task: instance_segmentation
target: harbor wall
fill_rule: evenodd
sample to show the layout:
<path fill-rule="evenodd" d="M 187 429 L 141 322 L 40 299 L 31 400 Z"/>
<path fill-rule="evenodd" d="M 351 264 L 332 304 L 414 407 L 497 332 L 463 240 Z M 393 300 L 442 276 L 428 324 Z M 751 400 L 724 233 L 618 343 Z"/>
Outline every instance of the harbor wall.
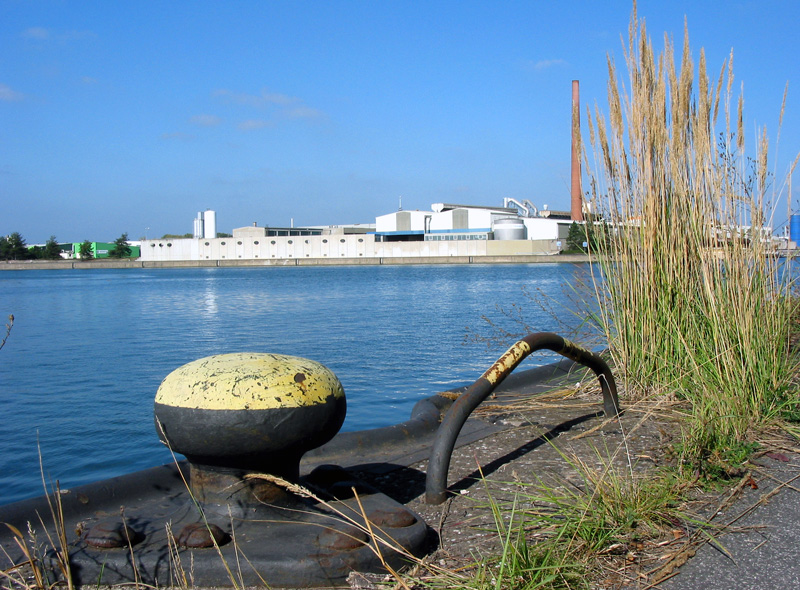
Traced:
<path fill-rule="evenodd" d="M 531 255 L 437 256 L 384 257 L 362 258 L 309 258 L 200 260 L 148 261 L 140 259 L 127 260 L 59 261 L 16 261 L 0 262 L 0 271 L 41 270 L 80 270 L 103 269 L 182 268 L 241 267 L 323 266 L 406 265 L 471 264 L 523 264 L 546 263 L 582 263 L 589 262 L 591 258 L 585 255 Z"/>

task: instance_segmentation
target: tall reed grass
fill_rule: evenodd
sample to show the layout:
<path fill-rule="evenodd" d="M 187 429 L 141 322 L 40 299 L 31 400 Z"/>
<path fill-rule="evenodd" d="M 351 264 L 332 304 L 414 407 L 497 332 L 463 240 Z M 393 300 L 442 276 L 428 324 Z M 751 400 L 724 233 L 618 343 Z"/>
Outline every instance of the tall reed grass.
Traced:
<path fill-rule="evenodd" d="M 604 233 L 601 243 L 597 288 L 602 324 L 615 362 L 631 392 L 639 395 L 676 393 L 691 402 L 691 417 L 686 448 L 693 463 L 707 453 L 739 444 L 797 394 L 790 387 L 798 362 L 789 349 L 793 307 L 791 274 L 773 251 L 770 226 L 776 205 L 797 162 L 796 158 L 785 178 L 777 182 L 768 165 L 769 140 L 765 128 L 759 131 L 752 158 L 746 153 L 742 94 L 735 97 L 732 52 L 715 81 L 709 77 L 703 51 L 695 70 L 687 27 L 678 66 L 672 41 L 666 35 L 664 51 L 657 55 L 634 6 L 625 52 L 626 72 L 619 72 L 611 57 L 608 61 L 608 113 L 589 112 L 589 129 L 594 165 L 588 162 L 592 219 Z"/>

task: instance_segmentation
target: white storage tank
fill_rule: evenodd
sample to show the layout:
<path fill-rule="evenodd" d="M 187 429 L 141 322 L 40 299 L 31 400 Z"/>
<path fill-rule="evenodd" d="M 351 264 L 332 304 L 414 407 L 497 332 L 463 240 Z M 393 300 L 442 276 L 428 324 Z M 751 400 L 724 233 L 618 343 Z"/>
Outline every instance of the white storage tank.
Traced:
<path fill-rule="evenodd" d="M 204 238 L 216 238 L 217 231 L 216 226 L 216 216 L 215 211 L 209 209 L 205 211 L 203 218 L 204 218 Z"/>
<path fill-rule="evenodd" d="M 527 239 L 527 230 L 522 219 L 518 218 L 501 218 L 495 220 L 492 225 L 492 228 L 495 240 L 523 240 Z"/>

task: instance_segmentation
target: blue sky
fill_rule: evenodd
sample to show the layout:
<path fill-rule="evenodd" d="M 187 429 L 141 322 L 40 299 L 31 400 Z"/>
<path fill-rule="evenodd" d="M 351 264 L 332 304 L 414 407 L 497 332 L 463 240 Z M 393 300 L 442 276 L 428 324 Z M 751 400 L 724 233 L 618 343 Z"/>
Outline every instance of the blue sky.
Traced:
<path fill-rule="evenodd" d="M 190 232 L 197 210 L 215 209 L 220 232 L 251 224 L 278 226 L 365 223 L 397 209 L 428 209 L 433 201 L 499 205 L 507 196 L 562 210 L 569 207 L 571 80 L 580 79 L 582 105 L 606 105 L 606 54 L 623 63 L 620 35 L 627 33 L 632 4 L 625 1 L 522 2 L 428 1 L 110 1 L 0 0 L 0 235 L 19 230 L 30 245 L 54 235 L 61 241 L 112 240 L 126 231 L 132 239 Z M 686 15 L 695 58 L 703 46 L 714 78 L 733 47 L 736 84 L 743 82 L 750 145 L 760 124 L 775 139 L 784 87 L 789 82 L 789 96 L 774 167 L 780 177 L 800 148 L 799 1 L 641 1 L 637 5 L 658 50 L 666 31 L 680 44 Z M 778 212 L 785 219 L 785 200 Z"/>

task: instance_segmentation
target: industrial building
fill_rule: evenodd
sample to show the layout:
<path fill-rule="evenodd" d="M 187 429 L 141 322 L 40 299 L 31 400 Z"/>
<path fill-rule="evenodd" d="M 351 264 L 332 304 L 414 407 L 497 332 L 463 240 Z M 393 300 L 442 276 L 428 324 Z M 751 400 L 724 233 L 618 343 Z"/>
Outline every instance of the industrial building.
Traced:
<path fill-rule="evenodd" d="M 198 214 L 194 221 L 194 237 L 190 239 L 144 240 L 141 244 L 141 261 L 180 261 L 286 259 L 331 259 L 443 257 L 462 256 L 472 257 L 558 254 L 564 247 L 571 219 L 569 212 L 550 211 L 545 207 L 539 210 L 528 201 L 505 199 L 503 207 L 434 203 L 429 211 L 398 211 L 377 217 L 374 224 L 357 224 L 342 226 L 285 227 L 261 227 L 255 224 L 233 230 L 232 237 L 216 237 L 216 212 L 209 210 Z"/>
<path fill-rule="evenodd" d="M 115 243 L 97 242 L 90 242 L 91 250 L 93 259 L 98 259 L 109 258 L 109 252 L 115 247 Z M 63 258 L 80 259 L 80 249 L 82 245 L 81 242 L 65 244 L 64 246 L 69 248 L 65 253 L 61 253 Z M 136 241 L 129 241 L 128 244 L 131 250 L 130 258 L 138 258 L 141 256 L 140 247 L 140 242 Z"/>

